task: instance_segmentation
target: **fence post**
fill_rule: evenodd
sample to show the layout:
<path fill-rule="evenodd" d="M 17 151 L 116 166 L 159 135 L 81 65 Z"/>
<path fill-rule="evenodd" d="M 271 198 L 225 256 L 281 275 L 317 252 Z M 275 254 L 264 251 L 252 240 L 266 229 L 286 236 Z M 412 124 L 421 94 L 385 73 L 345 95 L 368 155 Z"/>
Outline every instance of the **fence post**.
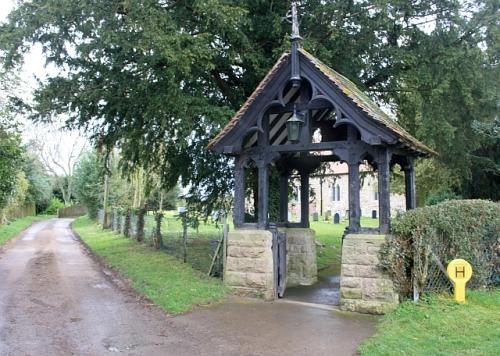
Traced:
<path fill-rule="evenodd" d="M 137 214 L 137 227 L 136 238 L 138 242 L 143 242 L 144 240 L 144 223 L 145 209 L 143 208 L 139 208 Z"/>
<path fill-rule="evenodd" d="M 117 214 L 116 219 L 117 219 L 116 228 L 117 233 L 119 234 L 121 233 L 122 225 L 122 213 L 121 209 L 118 208 L 117 210 Z"/>
<path fill-rule="evenodd" d="M 222 261 L 223 264 L 222 269 L 222 280 L 224 280 L 224 278 L 226 270 L 227 250 L 228 240 L 229 228 L 229 224 L 225 223 L 223 227 L 223 242 Z"/>
<path fill-rule="evenodd" d="M 153 242 L 154 246 L 156 249 L 160 249 L 162 244 L 161 226 L 162 222 L 163 214 L 161 211 L 159 211 L 155 213 L 155 215 L 156 227 L 153 236 Z"/>
<path fill-rule="evenodd" d="M 420 294 L 417 287 L 415 278 L 413 278 L 413 300 L 414 302 L 418 302 L 419 300 Z"/>
<path fill-rule="evenodd" d="M 185 264 L 187 261 L 187 215 L 185 211 L 183 212 L 181 212 L 182 223 L 183 229 L 183 260 Z"/>
<path fill-rule="evenodd" d="M 130 235 L 131 216 L 131 212 L 129 208 L 125 211 L 125 215 L 124 228 L 123 227 L 124 232 L 123 233 L 125 237 L 129 237 Z"/>

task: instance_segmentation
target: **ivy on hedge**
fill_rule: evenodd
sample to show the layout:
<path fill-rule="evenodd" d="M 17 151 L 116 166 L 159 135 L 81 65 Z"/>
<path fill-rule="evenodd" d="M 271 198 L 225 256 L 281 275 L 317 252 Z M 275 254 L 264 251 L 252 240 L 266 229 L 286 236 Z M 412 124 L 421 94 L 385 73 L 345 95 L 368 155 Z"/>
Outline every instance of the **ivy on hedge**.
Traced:
<path fill-rule="evenodd" d="M 454 258 L 462 258 L 470 262 L 473 268 L 473 276 L 468 286 L 472 288 L 481 288 L 498 282 L 499 278 L 500 228 L 500 204 L 483 200 L 453 200 L 430 206 L 409 211 L 396 218 L 392 222 L 392 235 L 384 245 L 381 251 L 382 267 L 392 275 L 402 297 L 410 295 L 414 285 L 421 294 L 425 286 L 431 251 L 445 265 Z"/>

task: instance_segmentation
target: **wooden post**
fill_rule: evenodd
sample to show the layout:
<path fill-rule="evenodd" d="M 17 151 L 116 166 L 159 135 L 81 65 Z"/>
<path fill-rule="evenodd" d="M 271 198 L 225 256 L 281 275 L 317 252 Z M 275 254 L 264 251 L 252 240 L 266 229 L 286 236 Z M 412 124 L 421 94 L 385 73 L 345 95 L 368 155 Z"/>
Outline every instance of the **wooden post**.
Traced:
<path fill-rule="evenodd" d="M 378 179 L 379 201 L 379 229 L 380 233 L 384 234 L 389 233 L 390 229 L 390 153 L 388 149 L 383 149 L 380 153 L 378 163 Z"/>
<path fill-rule="evenodd" d="M 164 189 L 160 188 L 160 194 L 159 205 L 159 209 L 158 209 L 160 213 L 163 211 L 163 190 Z"/>
<path fill-rule="evenodd" d="M 235 187 L 233 219 L 234 224 L 236 228 L 240 227 L 244 224 L 245 216 L 245 179 L 246 181 L 245 172 L 245 168 L 246 158 L 242 156 L 236 157 L 235 168 Z"/>
<path fill-rule="evenodd" d="M 187 230 L 187 219 L 186 212 L 183 212 L 182 215 L 183 235 L 183 260 L 185 264 L 187 261 L 187 237 L 188 239 Z"/>
<path fill-rule="evenodd" d="M 110 156 L 109 154 L 105 162 L 105 167 L 104 186 L 103 207 L 104 216 L 103 217 L 103 229 L 108 228 L 108 222 L 109 218 L 108 209 L 109 209 L 108 204 L 110 190 L 109 179 Z"/>
<path fill-rule="evenodd" d="M 267 162 L 264 160 L 257 160 L 258 174 L 258 227 L 261 229 L 268 229 L 268 211 L 269 189 L 269 171 Z"/>
<path fill-rule="evenodd" d="M 309 228 L 309 171 L 300 171 L 301 186 L 300 190 L 301 200 L 301 226 L 305 228 Z"/>
<path fill-rule="evenodd" d="M 349 232 L 354 233 L 359 232 L 360 228 L 360 218 L 361 214 L 360 203 L 360 186 L 359 167 L 359 163 L 356 159 L 347 164 L 348 166 L 349 190 Z"/>
<path fill-rule="evenodd" d="M 406 205 L 406 209 L 409 210 L 416 208 L 416 193 L 415 178 L 414 163 L 413 158 L 408 157 L 408 164 L 403 167 L 404 172 L 405 176 L 405 187 Z"/>
<path fill-rule="evenodd" d="M 222 259 L 223 267 L 222 276 L 223 281 L 224 279 L 225 274 L 226 270 L 227 252 L 228 241 L 229 229 L 229 224 L 224 224 L 223 229 L 223 242 Z"/>
<path fill-rule="evenodd" d="M 288 222 L 288 193 L 289 173 L 286 171 L 281 171 L 280 174 L 280 222 L 284 223 Z"/>
<path fill-rule="evenodd" d="M 323 176 L 320 176 L 320 181 L 319 179 L 320 187 L 320 216 L 323 217 Z"/>

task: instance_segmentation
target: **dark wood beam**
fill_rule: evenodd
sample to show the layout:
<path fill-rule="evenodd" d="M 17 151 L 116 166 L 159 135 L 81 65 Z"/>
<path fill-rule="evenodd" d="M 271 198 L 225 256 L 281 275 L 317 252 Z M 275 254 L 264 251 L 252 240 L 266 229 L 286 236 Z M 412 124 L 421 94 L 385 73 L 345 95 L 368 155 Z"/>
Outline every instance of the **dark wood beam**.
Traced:
<path fill-rule="evenodd" d="M 310 172 L 315 171 L 320 166 L 322 162 L 333 162 L 340 161 L 339 157 L 335 155 L 316 156 L 312 155 L 301 157 L 295 157 L 283 158 L 280 160 L 284 166 L 288 167 L 289 169 L 293 169 L 302 170 L 306 169 Z"/>
<path fill-rule="evenodd" d="M 330 109 L 334 107 L 326 102 L 316 101 L 313 102 L 304 104 L 305 103 L 290 103 L 283 106 L 275 106 L 270 108 L 267 112 L 269 114 L 277 114 L 290 113 L 294 111 L 295 104 L 298 112 L 310 110 L 315 110 Z"/>
<path fill-rule="evenodd" d="M 245 179 L 246 181 L 245 173 L 245 169 L 246 157 L 242 156 L 237 156 L 235 164 L 235 182 L 234 203 L 233 220 L 235 227 L 242 227 L 245 222 Z"/>
<path fill-rule="evenodd" d="M 345 149 L 349 146 L 346 141 L 333 141 L 331 142 L 312 143 L 304 144 L 290 144 L 270 146 L 267 149 L 274 152 L 300 152 L 321 151 L 326 150 Z"/>
<path fill-rule="evenodd" d="M 407 157 L 408 163 L 403 168 L 405 176 L 405 185 L 406 207 L 407 210 L 416 209 L 416 188 L 415 177 L 414 162 L 412 157 Z"/>
<path fill-rule="evenodd" d="M 390 230 L 390 151 L 386 148 L 381 150 L 377 164 L 378 164 L 378 180 L 379 202 L 379 229 L 380 233 L 387 234 Z"/>
<path fill-rule="evenodd" d="M 350 233 L 354 233 L 359 232 L 360 228 L 360 219 L 361 215 L 360 200 L 360 184 L 359 167 L 359 163 L 356 159 L 348 163 L 349 194 L 349 227 L 348 229 Z"/>
<path fill-rule="evenodd" d="M 287 223 L 288 221 L 288 190 L 289 178 L 289 174 L 287 171 L 283 171 L 281 172 L 280 173 L 280 183 L 279 181 L 280 189 L 280 222 L 283 223 Z"/>
<path fill-rule="evenodd" d="M 268 220 L 269 182 L 269 165 L 263 160 L 256 162 L 258 169 L 258 227 L 261 229 L 267 229 L 269 224 Z"/>
<path fill-rule="evenodd" d="M 301 227 L 309 228 L 309 171 L 304 170 L 300 172 L 301 182 L 300 192 L 301 198 L 300 196 L 301 206 Z"/>

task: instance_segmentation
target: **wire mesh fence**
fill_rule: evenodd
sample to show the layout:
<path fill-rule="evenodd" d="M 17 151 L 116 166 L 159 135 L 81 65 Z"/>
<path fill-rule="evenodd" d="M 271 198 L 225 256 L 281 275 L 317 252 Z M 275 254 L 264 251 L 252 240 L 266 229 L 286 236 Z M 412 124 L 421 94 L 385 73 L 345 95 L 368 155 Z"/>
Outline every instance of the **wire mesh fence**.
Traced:
<path fill-rule="evenodd" d="M 453 284 L 448 277 L 446 270 L 444 266 L 435 254 L 431 252 L 431 257 L 429 261 L 427 272 L 426 283 L 424 288 L 424 292 L 431 293 L 452 293 Z"/>
<path fill-rule="evenodd" d="M 161 222 L 158 229 L 156 214 L 144 212 L 143 243 L 151 247 L 156 248 L 189 264 L 195 269 L 212 276 L 221 278 L 223 270 L 223 260 L 220 246 L 224 236 L 223 225 L 212 224 L 202 225 L 198 228 L 190 228 L 181 216 L 170 214 L 161 218 Z M 107 214 L 108 225 L 110 229 L 123 235 L 127 235 L 127 213 L 115 210 Z M 140 211 L 128 212 L 128 237 L 136 239 L 140 236 Z M 98 214 L 99 223 L 104 226 L 105 214 L 101 209 Z"/>
<path fill-rule="evenodd" d="M 442 262 L 443 258 L 438 257 L 444 252 L 436 249 L 434 250 L 437 252 L 431 251 L 428 263 L 427 270 L 426 280 L 424 289 L 424 293 L 438 293 L 440 294 L 453 292 L 453 283 L 449 278 L 446 269 L 446 261 Z M 484 273 L 489 276 L 488 281 L 485 285 L 480 285 L 472 280 L 467 284 L 468 288 L 474 289 L 489 286 L 500 285 L 500 247 L 498 245 L 490 247 L 481 254 L 481 257 L 490 259 L 482 267 L 485 269 Z"/>

